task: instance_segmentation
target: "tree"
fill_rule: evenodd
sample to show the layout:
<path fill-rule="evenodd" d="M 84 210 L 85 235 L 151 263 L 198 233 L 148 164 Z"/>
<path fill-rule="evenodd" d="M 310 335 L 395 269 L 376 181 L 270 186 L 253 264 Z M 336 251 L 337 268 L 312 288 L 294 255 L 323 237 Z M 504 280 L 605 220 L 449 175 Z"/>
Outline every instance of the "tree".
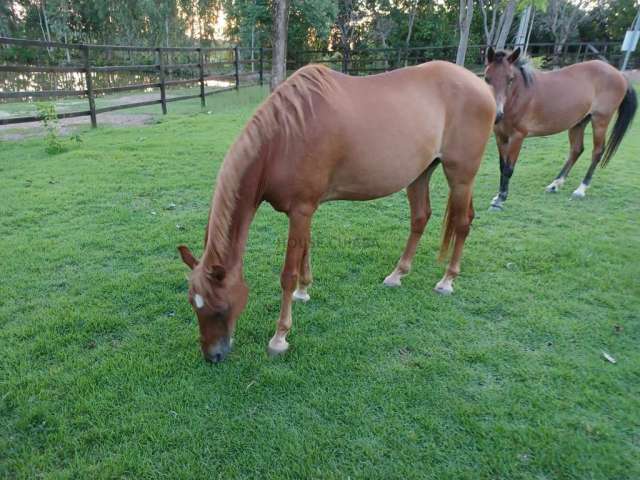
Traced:
<path fill-rule="evenodd" d="M 473 0 L 460 0 L 459 21 L 459 43 L 456 58 L 456 63 L 459 65 L 464 65 L 469 37 L 473 11 Z"/>
<path fill-rule="evenodd" d="M 273 16 L 272 57 L 272 70 L 270 86 L 272 91 L 286 78 L 287 35 L 288 30 L 289 4 L 289 0 L 274 0 L 272 7 Z"/>
<path fill-rule="evenodd" d="M 545 24 L 554 39 L 554 48 L 553 53 L 554 61 L 554 65 L 558 66 L 560 62 L 560 57 L 565 45 L 571 34 L 575 33 L 579 24 L 587 18 L 587 13 L 584 8 L 588 0 L 579 0 L 572 2 L 565 0 L 549 0 L 547 11 L 542 17 Z"/>
<path fill-rule="evenodd" d="M 338 33 L 339 43 L 343 57 L 343 72 L 347 73 L 350 59 L 350 53 L 356 29 L 357 22 L 362 18 L 363 14 L 359 0 L 338 0 L 338 14 L 336 20 L 336 26 Z"/>
<path fill-rule="evenodd" d="M 516 11 L 517 0 L 508 0 L 500 19 L 498 25 L 496 43 L 496 49 L 504 49 L 506 43 L 512 26 Z"/>
<path fill-rule="evenodd" d="M 408 14 L 408 18 L 407 25 L 408 29 L 407 34 L 405 40 L 405 55 L 404 66 L 406 67 L 408 64 L 408 55 L 407 53 L 409 48 L 414 25 L 416 16 L 418 9 L 418 0 L 411 0 L 409 9 Z"/>

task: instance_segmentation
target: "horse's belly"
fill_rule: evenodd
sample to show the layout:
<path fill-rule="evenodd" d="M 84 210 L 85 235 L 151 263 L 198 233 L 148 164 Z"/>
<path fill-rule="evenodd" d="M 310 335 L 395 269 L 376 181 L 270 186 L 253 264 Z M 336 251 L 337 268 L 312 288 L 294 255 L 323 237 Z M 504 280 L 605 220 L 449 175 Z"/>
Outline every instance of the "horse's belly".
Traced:
<path fill-rule="evenodd" d="M 410 159 L 391 158 L 387 159 L 375 159 L 375 161 L 353 161 L 335 171 L 323 200 L 366 200 L 378 198 L 390 195 L 406 187 L 424 171 L 433 157 L 428 159 L 414 157 Z"/>

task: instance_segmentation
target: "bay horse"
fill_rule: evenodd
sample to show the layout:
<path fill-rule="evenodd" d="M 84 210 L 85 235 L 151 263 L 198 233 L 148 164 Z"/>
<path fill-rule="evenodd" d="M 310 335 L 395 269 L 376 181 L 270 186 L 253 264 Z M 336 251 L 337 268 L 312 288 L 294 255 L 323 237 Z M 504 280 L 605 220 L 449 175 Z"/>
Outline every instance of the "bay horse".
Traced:
<path fill-rule="evenodd" d="M 573 193 L 574 198 L 584 198 L 597 165 L 606 166 L 618 148 L 634 117 L 637 107 L 636 93 L 621 72 L 605 62 L 598 60 L 588 61 L 549 72 L 542 72 L 532 69 L 528 61 L 520 57 L 520 48 L 513 51 L 495 51 L 490 46 L 486 58 L 485 81 L 493 88 L 497 105 L 497 116 L 494 128 L 500 159 L 500 185 L 499 192 L 490 203 L 493 210 L 501 210 L 507 197 L 509 184 L 523 141 L 526 137 L 545 136 L 569 130 L 570 151 L 566 162 L 553 182 L 545 188 L 547 192 L 557 192 L 564 183 L 569 173 L 584 149 L 583 144 L 585 128 L 590 121 L 593 132 L 593 149 L 591 165 L 580 185 Z M 605 141 L 608 126 L 617 110 L 618 115 L 606 146 Z"/>
<path fill-rule="evenodd" d="M 246 304 L 249 292 L 243 277 L 243 254 L 250 224 L 259 205 L 264 201 L 289 217 L 288 242 L 280 280 L 282 292 L 280 313 L 275 332 L 267 347 L 272 356 L 288 350 L 287 335 L 292 325 L 292 300 L 309 301 L 308 289 L 312 280 L 310 264 L 310 232 L 312 216 L 321 203 L 332 200 L 368 200 L 390 195 L 406 187 L 411 211 L 411 228 L 404 252 L 393 272 L 383 281 L 386 286 L 399 286 L 401 278 L 409 272 L 418 242 L 430 217 L 429 180 L 436 166 L 441 163 L 450 189 L 441 245 L 441 257 L 446 256 L 453 245 L 452 254 L 444 275 L 434 289 L 440 293 L 452 293 L 453 281 L 459 272 L 462 250 L 473 217 L 472 188 L 495 117 L 495 102 L 489 87 L 467 70 L 446 62 L 433 62 L 368 77 L 351 77 L 316 64 L 304 67 L 275 89 L 257 110 L 226 155 L 219 173 L 206 228 L 204 254 L 199 262 L 184 244 L 178 247 L 182 259 L 191 269 L 188 296 L 198 319 L 202 352 L 206 360 L 219 363 L 229 352 L 236 321 Z"/>

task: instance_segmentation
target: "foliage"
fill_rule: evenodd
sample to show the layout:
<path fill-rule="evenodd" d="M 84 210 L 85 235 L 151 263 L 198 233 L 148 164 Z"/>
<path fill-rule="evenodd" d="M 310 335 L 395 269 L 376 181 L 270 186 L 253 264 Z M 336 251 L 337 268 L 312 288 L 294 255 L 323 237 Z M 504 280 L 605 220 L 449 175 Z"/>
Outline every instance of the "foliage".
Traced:
<path fill-rule="evenodd" d="M 271 10 L 272 0 L 128 0 L 124 2 L 113 0 L 49 0 L 41 2 L 30 0 L 16 0 L 0 4 L 0 33 L 12 36 L 58 41 L 115 44 L 156 45 L 180 45 L 238 43 L 244 46 L 270 46 L 272 25 Z M 458 38 L 459 0 L 444 0 L 436 2 L 419 0 L 293 0 L 290 11 L 288 44 L 291 52 L 312 49 L 342 49 L 347 44 L 354 49 L 369 47 L 403 48 L 407 42 L 410 17 L 414 19 L 409 46 L 426 46 L 456 45 Z M 563 0 L 517 0 L 517 13 L 511 27 L 510 41 L 519 20 L 518 16 L 524 7 L 533 3 L 537 11 L 531 41 L 554 41 L 552 30 L 544 19 L 549 16 L 549 3 L 556 12 L 579 5 L 582 21 L 578 29 L 571 23 L 565 33 L 577 40 L 620 40 L 636 14 L 637 0 L 601 0 L 594 2 Z M 481 9 L 477 8 L 472 20 L 469 41 L 471 45 L 484 44 L 485 36 Z M 489 25 L 495 13 L 497 23 L 509 0 L 483 0 Z M 0 50 L 4 58 L 19 58 L 25 61 L 33 60 L 33 49 L 12 47 Z M 215 23 L 223 13 L 226 19 L 226 40 L 215 37 Z M 68 53 L 58 49 L 48 52 L 52 59 L 70 61 Z"/>
<path fill-rule="evenodd" d="M 59 135 L 59 123 L 55 106 L 55 104 L 50 102 L 42 102 L 36 104 L 37 111 L 43 122 L 46 132 L 45 138 L 46 152 L 51 155 L 63 152 L 64 150 L 64 146 Z"/>
<path fill-rule="evenodd" d="M 514 175 L 508 209 L 498 215 L 485 211 L 498 185 L 498 157 L 492 140 L 475 184 L 476 219 L 467 244 L 455 295 L 441 298 L 430 291 L 445 267 L 435 261 L 447 190 L 441 168 L 435 172 L 431 188 L 433 216 L 419 248 L 412 272 L 398 290 L 382 289 L 381 281 L 398 259 L 409 231 L 409 212 L 404 192 L 375 202 L 332 202 L 322 205 L 314 218 L 312 302 L 295 305 L 290 354 L 269 360 L 264 349 L 274 330 L 280 302 L 279 274 L 286 240 L 287 218 L 266 205 L 259 209 L 251 230 L 244 265 L 251 292 L 247 309 L 239 320 L 234 350 L 226 364 L 205 365 L 198 348 L 198 329 L 187 299 L 186 268 L 178 258 L 175 245 L 201 246 L 215 176 L 226 151 L 261 98 L 245 101 L 248 91 L 211 97 L 211 115 L 168 116 L 164 123 L 143 128 L 97 129 L 86 134 L 83 144 L 44 163 L 40 140 L 7 143 L 0 150 L 0 215 L 2 274 L 0 285 L 0 478 L 239 478 L 640 479 L 640 388 L 637 369 L 640 364 L 639 213 L 640 125 L 637 121 L 609 168 L 599 170 L 584 202 L 568 198 L 589 164 L 590 141 L 563 191 L 553 196 L 542 191 L 560 169 L 568 149 L 566 134 L 526 140 Z M 614 366 L 603 359 L 603 349 L 618 360 Z"/>

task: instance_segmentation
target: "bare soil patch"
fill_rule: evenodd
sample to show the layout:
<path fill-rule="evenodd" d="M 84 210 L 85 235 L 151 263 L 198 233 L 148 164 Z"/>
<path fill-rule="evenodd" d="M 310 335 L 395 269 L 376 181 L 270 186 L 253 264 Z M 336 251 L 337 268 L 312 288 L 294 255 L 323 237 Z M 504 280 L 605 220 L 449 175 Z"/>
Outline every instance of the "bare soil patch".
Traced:
<path fill-rule="evenodd" d="M 45 135 L 45 130 L 42 122 L 29 122 L 15 125 L 0 125 L 0 140 L 10 141 L 11 140 L 21 140 L 27 138 L 41 137 Z M 119 127 L 139 126 L 153 123 L 154 115 L 148 114 L 104 113 L 98 115 L 98 124 Z M 79 127 L 88 125 L 90 121 L 88 116 L 84 117 L 78 117 L 59 120 L 60 130 L 60 135 L 69 135 Z M 143 100 L 126 100 L 129 101 L 145 101 Z"/>

